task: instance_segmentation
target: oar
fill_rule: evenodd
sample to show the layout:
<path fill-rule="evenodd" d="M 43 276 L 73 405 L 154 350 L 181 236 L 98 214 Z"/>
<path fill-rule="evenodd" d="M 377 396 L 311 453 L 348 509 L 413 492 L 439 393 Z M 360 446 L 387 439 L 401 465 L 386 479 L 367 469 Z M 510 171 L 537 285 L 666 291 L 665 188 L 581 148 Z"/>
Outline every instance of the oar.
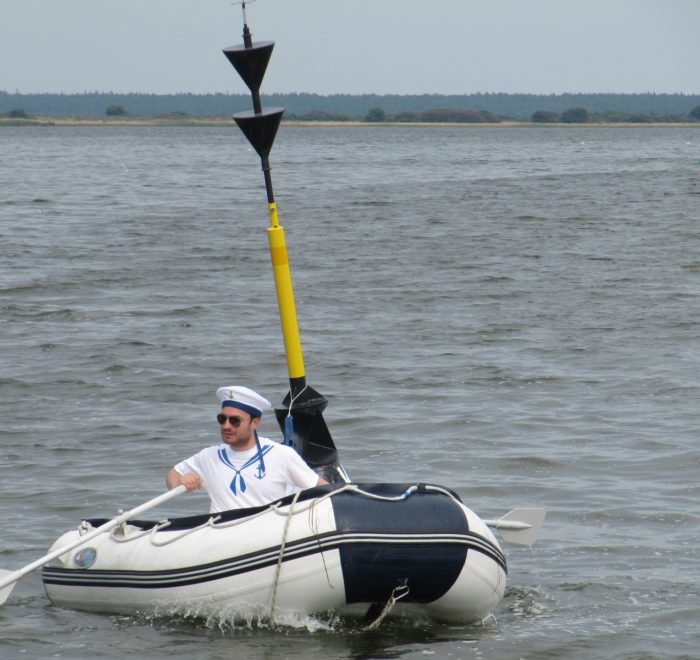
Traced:
<path fill-rule="evenodd" d="M 18 570 L 12 571 L 0 570 L 0 605 L 4 604 L 18 580 L 26 574 L 54 559 L 125 522 L 129 519 L 133 518 L 148 510 L 157 506 L 187 491 L 185 485 L 181 485 L 164 493 L 155 498 L 119 515 L 90 532 L 82 536 L 76 541 L 51 552 Z"/>
<path fill-rule="evenodd" d="M 488 526 L 499 530 L 504 541 L 516 544 L 528 545 L 529 546 L 533 545 L 538 536 L 544 520 L 546 511 L 540 508 L 520 508 L 511 511 L 497 520 L 483 520 Z"/>

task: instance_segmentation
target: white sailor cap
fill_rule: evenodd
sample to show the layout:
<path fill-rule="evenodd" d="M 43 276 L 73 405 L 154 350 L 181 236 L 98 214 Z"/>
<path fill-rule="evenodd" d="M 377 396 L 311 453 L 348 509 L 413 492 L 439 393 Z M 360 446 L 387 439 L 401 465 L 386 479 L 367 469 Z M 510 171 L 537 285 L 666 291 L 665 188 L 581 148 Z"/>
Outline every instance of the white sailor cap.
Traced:
<path fill-rule="evenodd" d="M 222 404 L 222 408 L 227 407 L 234 407 L 249 413 L 254 416 L 258 417 L 262 415 L 263 411 L 271 408 L 271 403 L 263 397 L 251 389 L 241 386 L 228 386 L 219 388 L 216 393 L 217 397 Z"/>

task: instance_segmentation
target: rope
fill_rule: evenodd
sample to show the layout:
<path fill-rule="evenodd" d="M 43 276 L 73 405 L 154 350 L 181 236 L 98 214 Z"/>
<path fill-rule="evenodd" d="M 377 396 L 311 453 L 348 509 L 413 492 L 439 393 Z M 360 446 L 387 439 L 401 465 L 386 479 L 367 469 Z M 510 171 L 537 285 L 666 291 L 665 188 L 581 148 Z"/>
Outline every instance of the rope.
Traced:
<path fill-rule="evenodd" d="M 138 528 L 130 525 L 131 530 L 127 530 L 127 527 L 120 526 L 111 531 L 111 539 L 118 543 L 126 543 L 146 535 L 154 533 L 171 525 L 171 520 L 165 520 L 157 523 L 153 528 L 142 530 L 138 532 L 132 531 Z M 127 534 L 127 531 L 133 532 Z M 120 531 L 117 533 L 117 528 Z"/>
<path fill-rule="evenodd" d="M 204 523 L 196 527 L 190 528 L 172 536 L 164 541 L 156 540 L 156 534 L 160 531 L 170 526 L 173 522 L 168 519 L 159 522 L 151 528 L 128 534 L 126 533 L 129 531 L 126 527 L 116 535 L 113 529 L 110 537 L 117 543 L 124 543 L 132 541 L 147 535 L 151 536 L 151 544 L 157 547 L 165 546 L 205 527 L 214 527 L 216 523 L 222 516 L 215 516 L 210 518 Z M 135 527 L 129 526 L 135 529 Z"/>
<path fill-rule="evenodd" d="M 289 511 L 282 511 L 279 502 L 270 504 L 268 508 L 246 517 L 220 523 L 221 515 L 213 515 L 204 523 L 176 534 L 165 540 L 156 540 L 157 533 L 167 528 L 172 523 L 168 519 L 161 521 L 152 528 L 133 533 L 128 533 L 127 525 L 123 524 L 117 533 L 112 530 L 111 537 L 115 542 L 124 543 L 135 540 L 146 535 L 150 535 L 152 544 L 158 547 L 170 544 L 206 527 L 214 529 L 224 529 L 242 524 L 256 518 L 272 513 L 286 517 L 312 511 L 312 509 L 323 501 L 344 492 L 349 492 L 372 499 L 383 501 L 394 502 L 405 500 L 419 488 L 415 485 L 410 487 L 400 495 L 391 497 L 378 495 L 365 491 L 353 484 L 346 484 L 341 487 L 311 500 L 298 509 L 294 509 L 301 491 L 296 491 Z M 440 492 L 454 498 L 449 491 L 436 487 L 429 486 L 425 489 Z M 79 528 L 80 535 L 84 535 L 90 525 L 84 520 Z"/>
<path fill-rule="evenodd" d="M 307 388 L 309 386 L 305 384 L 301 391 L 294 396 L 292 396 L 292 392 L 290 388 L 290 401 L 287 415 L 285 419 L 283 437 L 283 443 L 287 446 L 294 448 L 294 442 L 293 438 L 294 430 L 293 418 L 291 413 L 293 407 L 294 401 L 300 397 Z"/>
<path fill-rule="evenodd" d="M 281 569 L 286 545 L 289 527 L 292 517 L 294 514 L 294 507 L 301 491 L 298 491 L 295 495 L 291 503 L 284 529 L 283 536 L 280 548 L 273 586 L 269 619 L 271 624 L 274 625 L 274 613 Z"/>
<path fill-rule="evenodd" d="M 152 545 L 159 547 L 167 545 L 182 538 L 195 531 L 201 530 L 206 527 L 214 527 L 216 522 L 222 517 L 220 516 L 214 516 L 209 518 L 206 522 L 199 526 L 188 530 L 185 530 L 181 533 L 173 536 L 173 537 L 163 541 L 156 541 L 156 533 L 162 528 L 160 527 L 153 528 L 151 540 Z M 169 524 L 169 521 L 165 521 Z"/>
<path fill-rule="evenodd" d="M 425 485 L 425 490 L 427 491 L 440 493 L 447 496 L 454 501 L 461 504 L 461 501 L 452 493 L 448 490 L 444 488 L 437 486 Z"/>
<path fill-rule="evenodd" d="M 323 550 L 320 537 L 320 533 L 318 528 L 319 518 L 315 509 L 316 502 L 313 502 L 311 507 L 309 509 L 308 523 L 310 528 L 315 536 L 321 558 L 323 565 L 326 578 L 329 588 L 333 589 L 335 588 L 331 581 L 326 561 L 325 554 Z"/>
<path fill-rule="evenodd" d="M 220 516 L 216 518 L 212 524 L 212 527 L 216 529 L 224 529 L 241 524 L 265 515 L 271 510 L 278 508 L 280 504 L 272 504 L 267 508 L 248 516 L 221 523 L 217 522 Z"/>
<path fill-rule="evenodd" d="M 303 508 L 298 510 L 297 513 L 305 512 L 317 504 L 324 500 L 335 496 L 344 492 L 350 492 L 372 499 L 391 502 L 398 502 L 406 499 L 412 494 L 418 490 L 418 486 L 411 486 L 405 492 L 400 495 L 391 497 L 378 495 L 365 491 L 353 484 L 346 484 L 346 485 L 312 500 Z M 288 515 L 279 510 L 279 506 L 271 507 L 279 515 Z"/>
<path fill-rule="evenodd" d="M 380 625 L 382 621 L 393 608 L 398 600 L 399 600 L 409 594 L 409 589 L 405 580 L 404 583 L 394 588 L 391 595 L 388 599 L 379 615 L 365 628 L 368 630 L 374 630 Z"/>
<path fill-rule="evenodd" d="M 307 388 L 309 386 L 305 384 L 301 391 L 297 393 L 293 398 L 291 395 L 291 389 L 290 392 L 290 404 L 288 410 L 288 416 L 291 416 L 291 412 L 293 405 L 294 401 L 300 397 Z"/>

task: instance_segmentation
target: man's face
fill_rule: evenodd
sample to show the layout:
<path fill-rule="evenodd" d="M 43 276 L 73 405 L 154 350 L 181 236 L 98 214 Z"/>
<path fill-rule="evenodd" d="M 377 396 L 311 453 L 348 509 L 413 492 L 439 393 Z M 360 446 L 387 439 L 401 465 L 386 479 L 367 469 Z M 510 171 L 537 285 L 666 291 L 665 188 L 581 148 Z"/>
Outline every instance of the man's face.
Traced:
<path fill-rule="evenodd" d="M 225 416 L 224 422 L 220 424 L 220 433 L 223 442 L 235 450 L 242 451 L 252 448 L 255 444 L 254 431 L 257 427 L 259 423 L 259 418 L 253 417 L 248 413 L 233 407 L 223 407 L 220 413 Z"/>

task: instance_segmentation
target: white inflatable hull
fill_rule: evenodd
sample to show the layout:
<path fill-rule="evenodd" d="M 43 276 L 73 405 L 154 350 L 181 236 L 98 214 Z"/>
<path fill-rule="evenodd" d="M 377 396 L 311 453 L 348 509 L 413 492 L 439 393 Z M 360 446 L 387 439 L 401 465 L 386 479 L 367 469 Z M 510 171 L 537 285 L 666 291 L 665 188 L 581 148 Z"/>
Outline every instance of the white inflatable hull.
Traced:
<path fill-rule="evenodd" d="M 47 596 L 57 605 L 96 612 L 207 615 L 220 612 L 244 620 L 256 615 L 278 619 L 286 614 L 304 615 L 331 612 L 357 611 L 357 606 L 380 605 L 393 598 L 420 604 L 430 615 L 445 621 L 472 622 L 484 619 L 502 599 L 506 580 L 506 561 L 489 527 L 451 493 L 438 487 L 422 486 L 406 497 L 404 484 L 329 486 L 306 491 L 297 501 L 288 498 L 262 510 L 250 510 L 172 520 L 165 523 L 132 522 L 96 538 L 70 552 L 42 571 Z M 81 532 L 77 529 L 58 538 L 55 549 L 76 540 Z"/>

